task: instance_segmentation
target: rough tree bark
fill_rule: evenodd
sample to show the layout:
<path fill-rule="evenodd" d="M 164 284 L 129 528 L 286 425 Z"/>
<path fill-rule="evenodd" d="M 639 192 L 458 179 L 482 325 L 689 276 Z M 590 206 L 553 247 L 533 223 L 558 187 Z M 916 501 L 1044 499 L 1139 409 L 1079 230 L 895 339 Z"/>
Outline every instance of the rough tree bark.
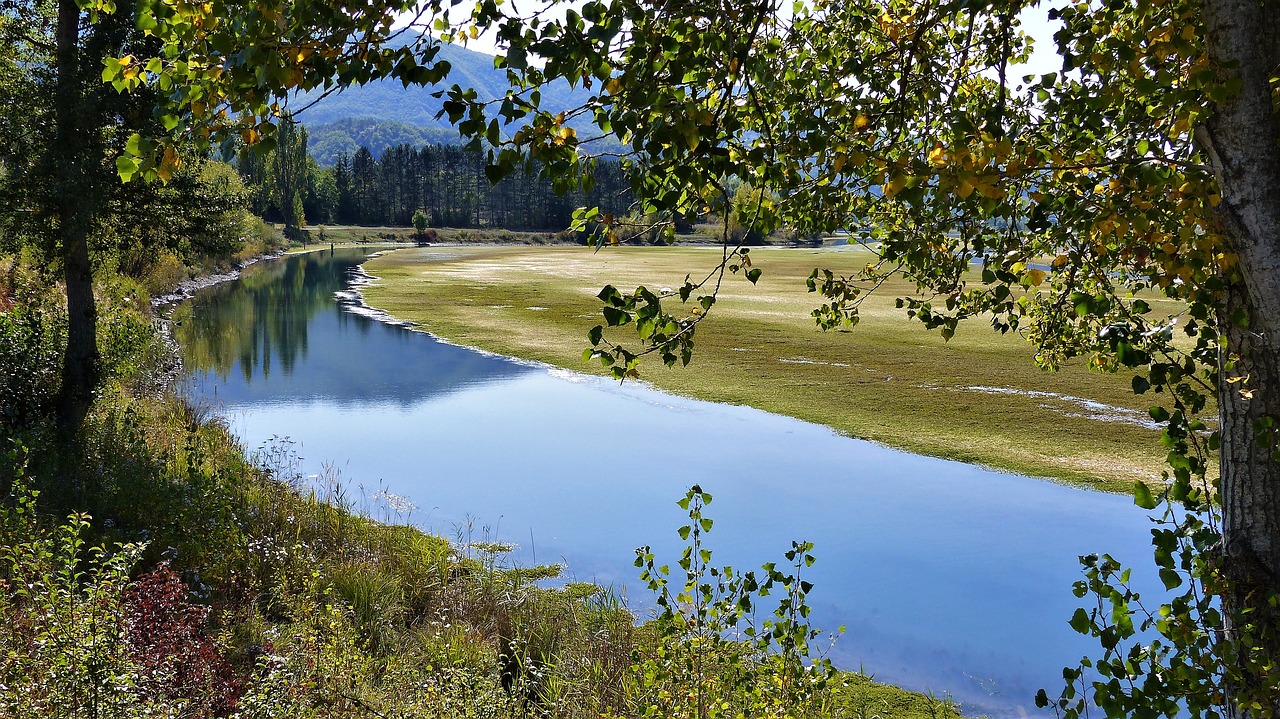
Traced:
<path fill-rule="evenodd" d="M 96 330 L 96 309 L 93 292 L 92 268 L 88 245 L 91 214 L 84 191 L 85 159 L 76 149 L 85 145 L 86 133 L 82 103 L 83 82 L 79 67 L 81 11 L 75 0 L 60 0 L 58 7 L 55 58 L 56 86 L 54 101 L 55 145 L 50 151 L 60 153 L 53 165 L 53 218 L 59 254 L 63 263 L 68 311 L 68 339 L 64 356 L 59 413 L 63 430 L 73 431 L 80 426 L 90 406 L 100 375 Z"/>
<path fill-rule="evenodd" d="M 1276 434 L 1259 434 L 1269 420 L 1280 423 L 1280 135 L 1280 122 L 1273 104 L 1270 81 L 1275 70 L 1280 29 L 1275 23 L 1277 3 L 1254 0 L 1205 0 L 1208 55 L 1225 80 L 1239 83 L 1239 92 L 1217 106 L 1197 137 L 1211 159 L 1223 199 L 1217 212 L 1230 248 L 1238 255 L 1242 281 L 1232 284 L 1221 322 L 1226 342 L 1223 359 L 1236 362 L 1233 371 L 1221 373 L 1219 396 L 1221 427 L 1220 469 L 1223 510 L 1221 569 L 1227 584 L 1223 604 L 1228 623 L 1226 639 L 1256 647 L 1253 658 L 1280 662 L 1280 610 L 1269 602 L 1280 592 L 1280 465 L 1272 457 Z M 1275 670 L 1250 661 L 1247 648 L 1240 647 L 1241 676 L 1229 690 L 1239 698 L 1260 698 L 1272 711 L 1252 713 L 1277 715 Z M 1235 620 L 1249 612 L 1247 624 Z"/>
<path fill-rule="evenodd" d="M 1280 654 L 1280 609 L 1270 602 L 1280 590 L 1280 465 L 1271 456 L 1277 448 L 1274 435 L 1258 437 L 1258 430 L 1268 418 L 1280 422 L 1280 353 L 1267 336 L 1252 329 L 1260 318 L 1245 288 L 1238 283 L 1231 288 L 1223 318 L 1228 342 L 1223 355 L 1234 360 L 1234 371 L 1222 373 L 1219 397 L 1221 432 L 1220 460 L 1223 513 L 1221 555 L 1217 558 L 1225 584 L 1223 607 L 1227 623 L 1227 661 L 1234 661 L 1240 670 L 1238 680 L 1229 682 L 1228 689 L 1240 699 L 1261 700 L 1280 710 L 1280 691 L 1273 667 L 1261 666 L 1257 662 L 1272 663 Z M 1249 317 L 1249 327 L 1230 322 L 1231 315 Z M 1236 617 L 1247 617 L 1247 624 L 1237 626 Z M 1239 383 L 1227 382 L 1233 378 L 1242 379 Z"/>

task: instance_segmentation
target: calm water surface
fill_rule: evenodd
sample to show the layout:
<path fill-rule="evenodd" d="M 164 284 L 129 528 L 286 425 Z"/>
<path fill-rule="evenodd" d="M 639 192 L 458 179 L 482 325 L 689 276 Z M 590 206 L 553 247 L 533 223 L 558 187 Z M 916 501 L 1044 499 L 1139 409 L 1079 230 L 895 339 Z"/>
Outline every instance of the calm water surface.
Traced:
<path fill-rule="evenodd" d="M 649 601 L 632 565 L 635 547 L 648 544 L 675 564 L 682 513 L 675 503 L 695 481 L 715 496 L 708 513 L 717 520 L 709 539 L 717 563 L 742 568 L 780 559 L 794 538 L 815 542 L 813 621 L 822 628 L 847 627 L 831 654 L 838 666 L 871 672 L 877 679 L 954 697 L 971 713 L 1013 716 L 1031 713 L 1036 689 L 1060 690 L 1062 667 L 1097 649 L 1066 625 L 1078 602 L 1070 592 L 1081 554 L 1105 551 L 1139 568 L 1149 564 L 1149 521 L 1128 499 L 905 453 L 836 435 L 827 428 L 751 409 L 683 399 L 632 384 L 624 385 L 475 352 L 364 316 L 337 298 L 367 254 L 362 249 L 301 255 L 252 267 L 241 280 L 209 289 L 174 313 L 194 396 L 217 406 L 251 449 L 287 435 L 310 473 L 335 466 L 350 484 L 387 488 L 416 504 L 411 522 L 451 537 L 463 529 L 520 544 L 515 558 L 522 564 L 564 562 L 571 577 L 622 587 L 635 607 Z"/>

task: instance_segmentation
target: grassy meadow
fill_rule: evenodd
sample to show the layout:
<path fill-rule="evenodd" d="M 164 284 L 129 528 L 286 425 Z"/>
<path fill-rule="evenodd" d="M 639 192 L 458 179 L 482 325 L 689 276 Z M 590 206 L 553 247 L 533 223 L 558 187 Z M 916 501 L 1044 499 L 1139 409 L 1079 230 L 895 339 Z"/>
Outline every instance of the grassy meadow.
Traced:
<path fill-rule="evenodd" d="M 687 368 L 666 368 L 654 357 L 641 365 L 642 379 L 668 391 L 708 400 L 747 405 L 827 425 L 839 432 L 915 452 L 1116 491 L 1130 491 L 1135 480 L 1158 481 L 1164 454 L 1146 411 L 1156 399 L 1132 395 L 1129 375 L 1091 372 L 1080 363 L 1051 374 L 1035 367 L 1031 345 L 1017 335 L 997 335 L 981 320 L 962 326 L 950 343 L 905 317 L 893 301 L 914 289 L 905 282 L 887 283 L 863 304 L 861 322 L 850 332 L 821 332 L 808 315 L 821 298 L 807 291 L 804 280 L 816 266 L 850 274 L 871 258 L 864 249 L 831 248 L 753 249 L 750 256 L 764 273 L 755 287 L 740 276 L 727 276 L 712 314 L 697 330 L 694 360 Z M 404 249 L 373 259 L 365 269 L 381 279 L 365 290 L 366 302 L 450 341 L 580 371 L 604 373 L 599 364 L 582 362 L 588 329 L 602 322 L 596 293 L 607 283 L 627 290 L 642 284 L 653 289 L 681 286 L 686 273 L 698 277 L 716 264 L 721 250 L 707 247 L 610 248 L 457 246 Z"/>

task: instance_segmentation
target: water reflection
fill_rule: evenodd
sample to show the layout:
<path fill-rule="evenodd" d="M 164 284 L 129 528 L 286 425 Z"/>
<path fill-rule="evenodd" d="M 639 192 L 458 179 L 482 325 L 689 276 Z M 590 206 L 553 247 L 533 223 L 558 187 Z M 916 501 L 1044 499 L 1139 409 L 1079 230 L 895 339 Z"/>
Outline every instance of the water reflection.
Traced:
<path fill-rule="evenodd" d="M 1123 561 L 1144 565 L 1149 554 L 1148 523 L 1127 498 L 1079 490 L 906 453 L 837 436 L 826 428 L 746 408 L 685 400 L 645 388 L 539 368 L 436 342 L 429 337 L 344 311 L 334 298 L 363 252 L 306 255 L 265 265 L 240 281 L 204 294 L 182 309 L 179 337 L 196 382 L 192 392 L 223 404 L 233 427 L 252 448 L 279 434 L 299 442 L 309 472 L 332 460 L 353 482 L 385 485 L 416 503 L 415 523 L 448 536 L 464 525 L 488 526 L 494 536 L 522 544 L 518 558 L 527 563 L 564 561 L 574 576 L 629 589 L 634 606 L 647 596 L 635 581 L 633 548 L 647 544 L 672 563 L 678 557 L 676 499 L 695 481 L 714 494 L 716 561 L 743 568 L 778 559 L 793 538 L 815 541 L 813 620 L 817 626 L 849 628 L 832 655 L 838 665 L 873 672 L 878 679 L 955 697 L 972 712 L 1011 717 L 1032 712 L 1035 689 L 1058 690 L 1061 669 L 1095 647 L 1066 625 L 1078 601 L 1070 593 L 1080 554 L 1107 550 Z"/>
<path fill-rule="evenodd" d="M 441 343 L 424 341 L 423 336 L 347 311 L 335 299 L 335 293 L 346 286 L 368 251 L 351 248 L 317 252 L 250 266 L 240 280 L 211 287 L 175 310 L 175 334 L 197 395 L 229 406 L 314 400 L 346 405 L 386 401 L 404 405 L 481 383 L 497 382 L 535 370 L 531 367 Z"/>

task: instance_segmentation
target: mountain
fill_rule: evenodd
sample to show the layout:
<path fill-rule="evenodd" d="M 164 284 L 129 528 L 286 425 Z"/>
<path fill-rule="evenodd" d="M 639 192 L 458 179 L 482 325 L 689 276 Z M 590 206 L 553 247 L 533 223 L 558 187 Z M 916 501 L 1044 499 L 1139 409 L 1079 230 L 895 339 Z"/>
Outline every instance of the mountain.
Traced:
<path fill-rule="evenodd" d="M 443 83 L 434 87 L 404 87 L 398 80 L 381 80 L 324 97 L 307 107 L 320 93 L 314 92 L 300 95 L 290 104 L 307 108 L 296 117 L 308 127 L 311 154 L 323 166 L 332 164 L 340 152 L 350 153 L 365 145 L 377 156 L 386 148 L 407 142 L 414 145 L 459 142 L 456 130 L 445 117 L 437 118 L 445 101 L 432 95 L 456 84 L 474 88 L 481 100 L 493 100 L 503 96 L 509 86 L 505 70 L 495 68 L 494 56 L 447 44 L 442 46 L 438 59 L 449 62 L 452 68 Z M 590 90 L 572 88 L 562 79 L 542 89 L 542 106 L 552 112 L 571 109 L 584 103 L 593 94 Z M 588 126 L 577 128 L 581 134 Z"/>
<path fill-rule="evenodd" d="M 390 120 L 367 116 L 346 118 L 320 125 L 308 125 L 308 153 L 322 166 L 330 166 L 336 163 L 339 154 L 353 155 L 362 146 L 368 148 L 377 159 L 386 149 L 404 144 L 415 146 L 442 144 L 458 144 L 460 139 L 456 129 L 443 127 L 419 127 L 395 120 Z"/>

